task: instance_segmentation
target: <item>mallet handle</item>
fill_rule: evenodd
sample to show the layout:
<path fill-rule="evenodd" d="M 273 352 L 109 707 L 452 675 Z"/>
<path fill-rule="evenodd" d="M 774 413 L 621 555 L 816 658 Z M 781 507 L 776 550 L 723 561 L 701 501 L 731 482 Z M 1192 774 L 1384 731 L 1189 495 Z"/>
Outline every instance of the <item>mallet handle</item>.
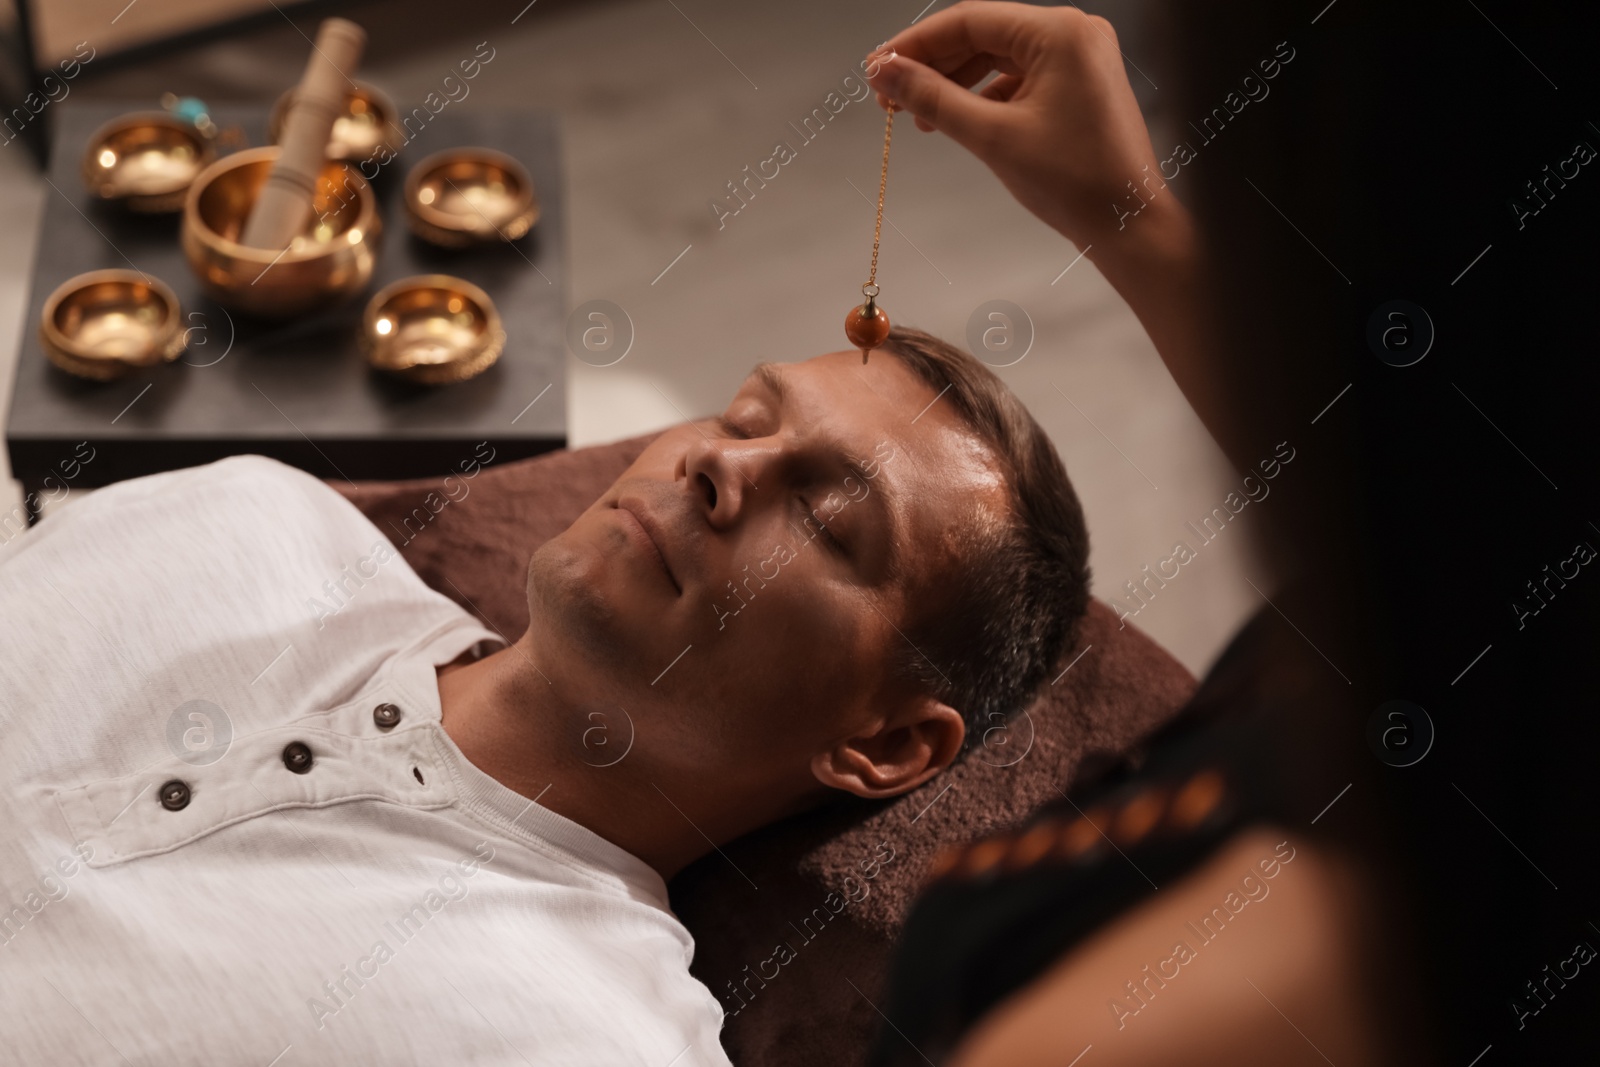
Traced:
<path fill-rule="evenodd" d="M 343 18 L 330 18 L 321 23 L 313 50 L 290 106 L 280 143 L 280 152 L 253 207 L 239 240 L 246 246 L 276 250 L 286 248 L 293 239 L 302 233 L 312 213 L 316 181 L 324 165 L 326 148 L 334 122 L 343 111 L 350 86 L 349 75 L 358 68 L 367 36 L 360 26 Z"/>

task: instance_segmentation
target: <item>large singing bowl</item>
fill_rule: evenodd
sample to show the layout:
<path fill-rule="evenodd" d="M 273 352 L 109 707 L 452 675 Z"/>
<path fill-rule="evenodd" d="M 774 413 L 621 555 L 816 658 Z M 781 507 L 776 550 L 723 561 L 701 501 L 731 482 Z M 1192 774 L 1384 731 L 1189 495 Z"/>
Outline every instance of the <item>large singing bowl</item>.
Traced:
<path fill-rule="evenodd" d="M 283 249 L 260 249 L 239 244 L 239 236 L 280 149 L 276 145 L 239 151 L 214 162 L 193 181 L 184 208 L 180 241 L 186 258 L 207 296 L 230 308 L 259 316 L 284 317 L 336 304 L 363 291 L 373 274 L 381 225 L 374 193 L 357 171 L 346 164 L 330 160 L 318 176 L 311 215 L 302 233 Z"/>

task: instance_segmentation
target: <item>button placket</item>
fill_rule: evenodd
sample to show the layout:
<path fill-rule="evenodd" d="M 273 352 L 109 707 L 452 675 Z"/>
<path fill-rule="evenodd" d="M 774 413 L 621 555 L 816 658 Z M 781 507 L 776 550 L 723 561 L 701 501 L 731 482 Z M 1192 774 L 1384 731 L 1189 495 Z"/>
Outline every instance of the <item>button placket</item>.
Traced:
<path fill-rule="evenodd" d="M 455 797 L 438 739 L 398 703 L 380 713 L 387 695 L 369 694 L 363 699 L 281 727 L 236 737 L 226 759 L 200 768 L 169 760 L 169 766 L 91 782 L 56 793 L 56 799 L 75 837 L 95 846 L 94 867 L 105 866 L 172 849 L 272 810 L 325 807 L 356 800 L 380 800 L 426 811 L 450 805 Z M 392 718 L 412 729 L 382 728 L 380 721 Z M 164 810 L 157 813 L 150 801 L 151 793 Z"/>

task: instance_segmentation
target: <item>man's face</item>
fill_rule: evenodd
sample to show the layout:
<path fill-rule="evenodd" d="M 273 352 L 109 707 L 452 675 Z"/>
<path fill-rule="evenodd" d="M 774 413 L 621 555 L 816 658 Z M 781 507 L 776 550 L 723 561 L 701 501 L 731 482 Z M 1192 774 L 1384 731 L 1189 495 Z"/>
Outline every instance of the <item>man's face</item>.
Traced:
<path fill-rule="evenodd" d="M 939 589 L 962 564 L 959 533 L 968 523 L 1006 514 L 1005 488 L 994 453 L 927 384 L 887 352 L 863 366 L 858 352 L 835 352 L 802 363 L 758 366 L 720 417 L 678 426 L 662 434 L 571 527 L 536 551 L 529 568 L 530 646 L 541 670 L 569 703 L 591 710 L 588 726 L 604 723 L 608 750 L 593 749 L 592 763 L 614 758 L 631 735 L 630 760 L 667 774 L 701 771 L 733 787 L 786 781 L 803 791 L 811 757 L 908 696 L 885 668 L 892 654 L 910 651 L 905 631 L 939 602 Z"/>

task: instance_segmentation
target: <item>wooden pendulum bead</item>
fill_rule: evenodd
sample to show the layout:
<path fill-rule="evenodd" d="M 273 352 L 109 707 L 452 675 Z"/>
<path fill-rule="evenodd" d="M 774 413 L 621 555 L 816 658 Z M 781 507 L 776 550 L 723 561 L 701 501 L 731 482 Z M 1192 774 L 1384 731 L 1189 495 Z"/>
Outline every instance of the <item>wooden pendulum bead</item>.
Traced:
<path fill-rule="evenodd" d="M 887 339 L 891 328 L 889 320 L 885 312 L 875 304 L 876 292 L 868 294 L 867 302 L 851 310 L 845 321 L 845 330 L 847 338 L 854 347 L 861 349 L 865 365 L 870 350 L 879 346 Z"/>
<path fill-rule="evenodd" d="M 870 301 L 853 309 L 847 317 L 845 325 L 846 336 L 852 345 L 862 350 L 864 364 L 871 349 L 878 347 L 887 339 L 890 331 L 890 323 L 884 311 Z"/>

